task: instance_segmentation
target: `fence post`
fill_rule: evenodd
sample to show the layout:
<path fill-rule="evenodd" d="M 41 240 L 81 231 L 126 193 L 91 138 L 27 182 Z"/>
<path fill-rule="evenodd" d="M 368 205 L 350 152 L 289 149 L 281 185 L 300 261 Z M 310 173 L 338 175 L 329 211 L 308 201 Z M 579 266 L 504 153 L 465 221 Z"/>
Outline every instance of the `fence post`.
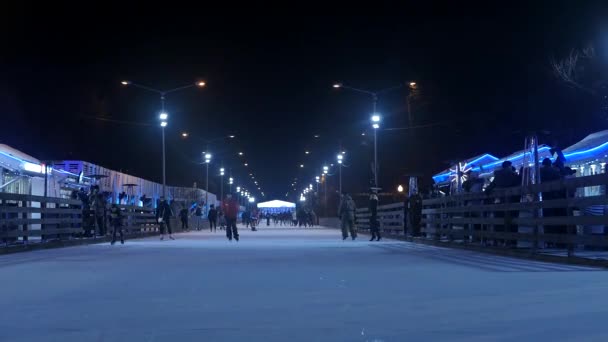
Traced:
<path fill-rule="evenodd" d="M 567 244 L 567 253 L 568 257 L 573 257 L 574 255 L 574 241 L 572 241 Z M 572 239 L 573 232 L 573 230 L 576 235 L 576 229 L 570 224 L 568 224 L 566 230 L 567 236 Z M 573 211 L 572 206 L 568 204 L 566 208 L 566 217 L 570 217 L 573 216 Z M 570 196 L 570 189 L 564 183 L 565 189 L 565 196 L 566 200 L 571 197 Z"/>

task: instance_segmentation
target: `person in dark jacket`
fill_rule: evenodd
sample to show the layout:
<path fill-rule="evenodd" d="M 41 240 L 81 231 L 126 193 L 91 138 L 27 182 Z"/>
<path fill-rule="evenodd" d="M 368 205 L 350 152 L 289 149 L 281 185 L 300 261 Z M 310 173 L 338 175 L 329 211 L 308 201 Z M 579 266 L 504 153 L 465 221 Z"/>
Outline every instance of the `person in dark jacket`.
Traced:
<path fill-rule="evenodd" d="M 216 210 L 215 205 L 212 204 L 211 206 L 210 204 L 210 209 L 208 213 L 208 218 L 210 227 L 210 231 L 217 231 L 217 215 L 218 217 L 217 208 Z"/>
<path fill-rule="evenodd" d="M 540 169 L 540 183 L 547 183 L 560 180 L 562 177 L 560 167 L 553 164 L 549 158 L 545 158 L 542 162 L 542 165 Z M 567 216 L 567 212 L 566 208 L 543 208 L 543 217 Z M 550 234 L 563 234 L 567 232 L 567 226 L 559 225 L 545 225 L 543 228 L 545 233 Z M 542 201 L 547 201 L 565 198 L 565 193 L 562 197 L 562 191 L 546 191 L 542 193 Z M 549 247 L 562 247 L 562 244 L 547 243 Z M 563 167 L 563 162 L 560 166 Z"/>
<path fill-rule="evenodd" d="M 370 196 L 369 208 L 370 214 L 370 229 L 372 237 L 371 237 L 370 241 L 374 241 L 376 238 L 379 242 L 381 238 L 379 227 L 377 215 L 378 203 L 378 197 L 376 193 L 372 193 Z"/>
<path fill-rule="evenodd" d="M 351 236 L 352 240 L 356 240 L 357 234 L 355 224 L 355 218 L 356 206 L 354 201 L 350 195 L 345 192 L 341 199 L 339 206 L 338 215 L 341 220 L 342 235 L 344 240 L 348 237 L 349 231 Z"/>
<path fill-rule="evenodd" d="M 188 219 L 189 213 L 188 209 L 184 207 L 180 210 L 179 214 L 182 226 L 181 225 L 182 230 L 186 231 L 189 230 L 188 223 Z"/>
<path fill-rule="evenodd" d="M 420 224 L 422 217 L 422 198 L 418 192 L 414 192 L 410 197 L 408 202 L 409 206 L 409 210 L 408 217 L 410 221 L 411 235 L 415 237 L 420 236 Z"/>
<path fill-rule="evenodd" d="M 486 194 L 491 195 L 494 189 L 503 189 L 521 186 L 521 176 L 516 173 L 510 161 L 506 161 L 502 163 L 502 168 L 494 172 L 494 179 L 486 189 Z M 505 217 L 505 211 L 497 211 L 493 213 L 495 218 L 505 218 L 506 225 L 495 225 L 494 230 L 498 232 L 502 231 L 507 232 L 517 232 L 518 228 L 517 226 L 511 223 L 511 219 L 518 216 L 518 211 L 507 211 Z M 501 203 L 517 203 L 521 200 L 519 195 L 512 195 L 514 196 L 500 197 L 496 198 L 497 201 Z M 507 246 L 516 244 L 516 240 L 506 241 Z M 494 244 L 498 244 L 496 240 Z"/>
<path fill-rule="evenodd" d="M 175 240 L 172 234 L 172 230 L 170 220 L 173 215 L 172 210 L 168 202 L 162 196 L 158 208 L 157 206 L 156 216 L 157 220 L 160 224 L 160 228 L 161 234 L 160 240 L 164 240 L 165 230 L 165 226 L 168 232 L 170 240 Z"/>
<path fill-rule="evenodd" d="M 112 204 L 109 213 L 109 217 L 111 224 L 113 228 L 112 236 L 111 245 L 114 245 L 116 241 L 116 236 L 117 230 L 120 234 L 120 238 L 121 244 L 124 244 L 124 238 L 122 226 L 122 213 L 120 209 L 117 204 Z"/>

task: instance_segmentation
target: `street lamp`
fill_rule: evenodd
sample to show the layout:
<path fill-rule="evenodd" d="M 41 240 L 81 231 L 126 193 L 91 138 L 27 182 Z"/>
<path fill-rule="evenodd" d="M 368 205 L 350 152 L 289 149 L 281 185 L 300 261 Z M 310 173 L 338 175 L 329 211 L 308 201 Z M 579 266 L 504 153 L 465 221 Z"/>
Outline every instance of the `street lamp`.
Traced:
<path fill-rule="evenodd" d="M 220 175 L 221 179 L 220 186 L 221 184 L 220 197 L 220 201 L 223 197 L 223 178 L 225 174 L 225 170 L 222 166 L 222 168 L 220 168 Z"/>
<path fill-rule="evenodd" d="M 339 165 L 339 193 L 342 194 L 342 166 L 344 155 L 341 153 L 337 155 L 337 161 Z"/>
<path fill-rule="evenodd" d="M 229 179 L 230 191 L 231 194 L 232 192 L 232 187 L 234 180 L 231 176 Z"/>
<path fill-rule="evenodd" d="M 381 120 L 381 116 L 378 114 L 373 114 L 371 117 L 372 126 L 374 130 L 374 182 L 375 187 L 378 187 L 378 166 L 377 145 L 377 132 L 380 126 L 379 124 Z"/>
<path fill-rule="evenodd" d="M 209 165 L 211 161 L 212 155 L 209 153 L 205 153 L 204 155 L 205 159 L 206 169 L 206 178 L 205 205 L 207 209 L 209 205 L 208 201 L 209 183 Z"/>
<path fill-rule="evenodd" d="M 377 106 L 378 96 L 385 93 L 401 88 L 405 85 L 400 84 L 396 86 L 388 88 L 383 89 L 378 91 L 371 91 L 363 89 L 356 88 L 345 85 L 341 83 L 336 83 L 332 86 L 335 88 L 344 89 L 360 93 L 365 94 L 372 97 L 372 126 L 374 129 L 374 177 L 375 187 L 378 187 L 378 171 L 377 148 L 377 135 L 376 130 L 380 128 L 379 121 L 380 123 L 380 116 L 377 112 L 376 108 Z"/>
<path fill-rule="evenodd" d="M 193 87 L 203 87 L 206 85 L 204 81 L 199 81 L 193 84 L 189 84 L 179 87 L 171 89 L 165 90 L 161 90 L 153 88 L 148 86 L 135 83 L 128 80 L 124 80 L 120 82 L 124 86 L 131 86 L 139 88 L 160 95 L 161 107 L 160 115 L 159 116 L 162 135 L 162 176 L 163 180 L 162 195 L 164 198 L 166 195 L 166 157 L 165 132 L 165 128 L 167 124 L 168 115 L 165 110 L 165 98 L 167 94 L 172 93 Z"/>
<path fill-rule="evenodd" d="M 402 185 L 398 185 L 397 190 L 400 194 L 401 193 L 404 191 L 404 187 Z"/>

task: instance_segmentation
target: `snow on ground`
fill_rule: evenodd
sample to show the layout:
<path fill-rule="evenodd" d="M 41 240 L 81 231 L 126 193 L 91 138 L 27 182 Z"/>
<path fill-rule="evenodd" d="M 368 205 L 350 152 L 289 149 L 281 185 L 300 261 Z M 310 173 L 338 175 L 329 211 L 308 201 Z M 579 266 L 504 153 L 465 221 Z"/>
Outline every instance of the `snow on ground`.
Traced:
<path fill-rule="evenodd" d="M 221 231 L 211 233 L 207 231 L 179 234 L 176 241 L 160 241 L 156 238 L 128 241 L 124 246 L 92 245 L 0 256 L 0 341 L 379 341 L 540 341 L 607 341 L 608 333 L 604 320 L 608 313 L 608 273 L 595 268 L 544 263 L 396 241 L 368 242 L 366 235 L 355 241 L 342 241 L 339 231 L 330 229 L 272 229 L 262 226 L 257 233 L 241 229 L 241 242 L 228 242 Z"/>

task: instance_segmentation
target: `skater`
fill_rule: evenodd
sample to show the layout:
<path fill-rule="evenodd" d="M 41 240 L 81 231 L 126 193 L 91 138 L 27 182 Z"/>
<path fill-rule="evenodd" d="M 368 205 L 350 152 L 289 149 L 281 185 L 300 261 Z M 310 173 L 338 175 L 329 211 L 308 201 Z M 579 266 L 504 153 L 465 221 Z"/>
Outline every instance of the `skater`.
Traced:
<path fill-rule="evenodd" d="M 226 197 L 222 204 L 222 210 L 225 214 L 227 226 L 226 229 L 226 234 L 229 241 L 232 241 L 233 236 L 236 241 L 239 241 L 239 236 L 237 227 L 236 223 L 239 209 L 239 205 L 234 197 L 229 192 Z"/>
<path fill-rule="evenodd" d="M 111 245 L 114 245 L 116 241 L 116 234 L 119 230 L 121 244 L 124 244 L 124 237 L 122 227 L 122 213 L 120 209 L 117 204 L 112 204 L 109 213 L 109 217 L 111 224 L 113 228 L 112 236 Z"/>
<path fill-rule="evenodd" d="M 355 227 L 355 216 L 356 206 L 352 198 L 348 193 L 344 193 L 341 199 L 339 207 L 338 215 L 341 220 L 341 224 L 343 239 L 344 240 L 349 237 L 349 230 L 352 240 L 356 239 L 357 235 Z"/>
<path fill-rule="evenodd" d="M 223 230 L 226 228 L 226 219 L 224 214 L 223 211 L 220 210 L 218 215 L 219 217 L 219 221 L 220 229 Z"/>
<path fill-rule="evenodd" d="M 246 228 L 249 228 L 251 220 L 251 213 L 247 209 L 241 214 L 242 223 L 245 224 Z"/>
<path fill-rule="evenodd" d="M 175 240 L 172 234 L 172 229 L 170 224 L 170 220 L 172 216 L 172 211 L 170 206 L 168 202 L 161 196 L 161 201 L 157 209 L 156 216 L 157 220 L 160 224 L 160 231 L 161 235 L 160 240 L 164 240 L 165 230 L 165 226 L 168 232 L 170 240 Z"/>
<path fill-rule="evenodd" d="M 377 194 L 373 191 L 370 196 L 369 210 L 371 214 L 370 219 L 370 228 L 372 236 L 370 241 L 374 241 L 376 238 L 379 242 L 381 238 L 380 233 L 377 216 L 378 198 Z"/>
<path fill-rule="evenodd" d="M 217 231 L 217 210 L 215 209 L 215 205 L 212 204 L 208 213 L 208 218 L 211 232 Z"/>
<path fill-rule="evenodd" d="M 90 199 L 89 201 L 94 212 L 94 218 L 96 226 L 96 231 L 98 236 L 103 237 L 106 235 L 106 224 L 105 220 L 106 216 L 106 204 L 105 197 L 99 190 L 99 185 L 94 185 L 91 189 Z"/>
<path fill-rule="evenodd" d="M 195 214 L 194 214 L 196 222 L 196 230 L 199 231 L 201 230 L 202 212 L 202 207 L 199 205 L 197 205 L 195 210 Z"/>
<path fill-rule="evenodd" d="M 184 231 L 188 231 L 189 230 L 188 223 L 188 209 L 184 207 L 180 210 L 179 216 L 180 214 L 181 226 L 182 230 Z"/>

